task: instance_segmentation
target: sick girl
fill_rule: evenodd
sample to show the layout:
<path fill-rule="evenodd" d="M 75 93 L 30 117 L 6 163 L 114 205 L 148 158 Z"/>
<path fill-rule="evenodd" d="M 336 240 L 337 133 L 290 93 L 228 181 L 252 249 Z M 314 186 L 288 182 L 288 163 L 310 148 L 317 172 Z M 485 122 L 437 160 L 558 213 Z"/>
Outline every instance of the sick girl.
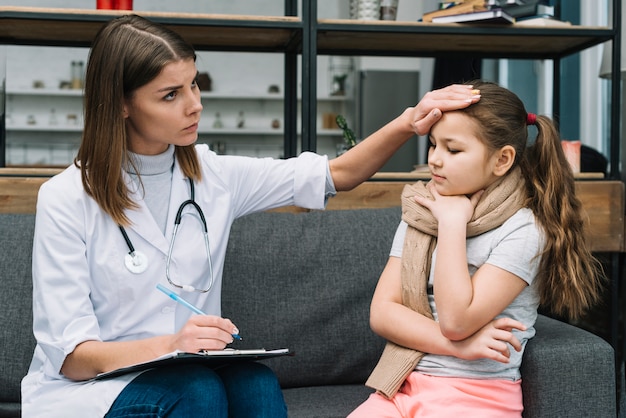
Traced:
<path fill-rule="evenodd" d="M 473 87 L 480 90 L 481 100 L 466 108 L 447 112 L 430 130 L 428 162 L 432 178 L 427 184 L 420 182 L 405 188 L 402 195 L 402 220 L 395 236 L 388 262 L 380 278 L 371 303 L 370 322 L 372 329 L 389 341 L 366 385 L 378 389 L 349 417 L 520 417 L 523 410 L 520 367 L 526 342 L 535 335 L 534 325 L 540 303 L 557 314 L 575 318 L 599 300 L 602 277 L 597 263 L 590 252 L 581 205 L 575 194 L 573 175 L 562 150 L 558 132 L 549 118 L 527 112 L 519 98 L 510 91 L 493 83 L 474 81 Z M 528 141 L 528 125 L 536 127 L 537 135 L 533 142 Z"/>

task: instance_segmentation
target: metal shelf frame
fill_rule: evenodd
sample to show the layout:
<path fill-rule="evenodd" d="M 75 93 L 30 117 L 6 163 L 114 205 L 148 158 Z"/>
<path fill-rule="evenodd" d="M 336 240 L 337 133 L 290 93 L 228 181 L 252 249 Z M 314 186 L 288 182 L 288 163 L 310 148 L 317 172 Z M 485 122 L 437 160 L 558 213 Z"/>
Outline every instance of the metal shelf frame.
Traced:
<path fill-rule="evenodd" d="M 613 27 L 539 27 L 442 25 L 417 22 L 361 21 L 341 19 L 317 19 L 317 0 L 302 0 L 302 18 L 298 18 L 298 0 L 284 0 L 285 16 L 251 16 L 179 13 L 135 12 L 165 25 L 180 33 L 199 50 L 246 52 L 271 52 L 284 54 L 285 60 L 284 156 L 295 156 L 299 151 L 316 150 L 317 79 L 317 55 L 395 56 L 400 57 L 453 57 L 536 59 L 551 59 L 554 64 L 554 114 L 557 119 L 560 112 L 560 75 L 561 59 L 590 47 L 613 40 L 613 70 L 611 91 L 610 164 L 610 178 L 620 179 L 620 73 L 621 1 L 613 0 Z M 0 7 L 0 45 L 27 45 L 88 47 L 98 30 L 104 23 L 127 11 L 34 8 L 30 7 Z M 297 128 L 298 70 L 301 75 L 302 125 L 299 145 Z M 0 167 L 6 164 L 4 121 L 0 121 Z M 6 69 L 0 67 L 0 79 L 4 80 Z M 299 54 L 303 60 L 299 70 L 297 61 Z"/>

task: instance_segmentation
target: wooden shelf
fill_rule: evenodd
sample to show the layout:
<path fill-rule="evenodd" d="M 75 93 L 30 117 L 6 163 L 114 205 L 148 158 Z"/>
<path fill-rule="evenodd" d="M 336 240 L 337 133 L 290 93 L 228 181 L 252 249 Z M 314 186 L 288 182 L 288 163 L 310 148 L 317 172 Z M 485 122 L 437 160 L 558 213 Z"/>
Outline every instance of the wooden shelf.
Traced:
<path fill-rule="evenodd" d="M 590 180 L 580 181 L 576 180 L 576 193 L 582 203 L 588 218 L 591 247 L 594 252 L 622 252 L 626 251 L 625 236 L 625 196 L 624 183 L 616 180 Z M 399 206 L 401 192 L 407 182 L 401 181 L 372 181 L 361 184 L 351 191 L 339 192 L 336 197 L 329 200 L 326 210 L 343 210 L 369 208 L 379 208 Z"/>
<path fill-rule="evenodd" d="M 624 182 L 613 180 L 576 180 L 576 193 L 581 200 L 589 219 L 592 248 L 597 252 L 622 252 L 626 250 L 624 229 L 625 197 Z M 62 168 L 36 168 L 6 167 L 0 169 L 0 213 L 34 213 L 37 193 L 42 183 L 52 176 L 62 171 Z M 410 183 L 404 180 L 389 180 L 389 174 L 407 175 L 415 180 L 423 179 L 427 173 L 377 173 L 378 180 L 365 182 L 351 191 L 339 192 L 336 197 L 329 199 L 327 210 L 342 210 L 392 207 L 400 205 L 400 194 L 405 184 Z M 278 211 L 302 211 L 302 209 L 294 207 L 279 208 Z M 386 180 L 379 180 L 386 177 Z"/>
<path fill-rule="evenodd" d="M 371 179 L 373 181 L 413 181 L 430 179 L 430 174 L 428 171 L 416 170 L 418 171 L 406 172 L 379 172 L 373 175 Z M 576 180 L 600 180 L 605 179 L 604 173 L 594 172 L 585 172 L 583 173 L 576 173 L 574 176 Z"/>
<path fill-rule="evenodd" d="M 613 32 L 610 28 L 573 26 L 568 27 L 490 26 L 447 25 L 405 21 L 365 21 L 338 19 L 319 19 L 317 23 L 317 53 L 341 55 L 428 56 L 470 56 L 545 59 L 566 56 L 612 39 Z M 301 52 L 303 24 L 300 18 L 285 16 L 252 16 L 213 14 L 145 12 L 136 10 L 132 12 L 164 24 L 179 33 L 199 50 L 218 50 L 260 52 Z M 2 6 L 0 10 L 0 43 L 60 46 L 89 46 L 96 33 L 105 22 L 129 11 L 47 8 Z"/>
<path fill-rule="evenodd" d="M 318 19 L 317 54 L 372 55 L 388 56 L 439 57 L 447 56 L 458 58 L 463 56 L 500 58 L 552 59 L 566 56 L 612 39 L 613 33 L 611 28 L 574 26 L 564 27 L 536 27 L 509 25 L 493 25 L 483 26 L 452 24 L 439 24 L 399 21 L 367 21 L 332 19 Z"/>
<path fill-rule="evenodd" d="M 252 16 L 180 13 L 142 12 L 135 9 L 134 13 L 164 24 L 180 34 L 197 49 L 260 52 L 283 52 L 295 50 L 299 44 L 302 30 L 302 22 L 298 17 L 276 16 Z M 88 47 L 102 25 L 117 16 L 129 13 L 128 11 L 21 7 L 0 7 L 0 44 Z"/>
<path fill-rule="evenodd" d="M 43 88 L 22 88 L 22 89 L 11 87 L 6 90 L 7 95 L 16 96 L 48 96 L 71 97 L 75 97 L 82 98 L 83 93 L 82 89 L 65 89 Z"/>

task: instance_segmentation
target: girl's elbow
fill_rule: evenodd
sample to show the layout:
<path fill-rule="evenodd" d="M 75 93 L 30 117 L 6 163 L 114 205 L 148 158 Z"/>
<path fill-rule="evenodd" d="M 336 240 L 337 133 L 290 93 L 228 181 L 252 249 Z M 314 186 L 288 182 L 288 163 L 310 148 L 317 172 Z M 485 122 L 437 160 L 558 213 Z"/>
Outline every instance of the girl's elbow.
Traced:
<path fill-rule="evenodd" d="M 380 313 L 375 305 L 371 305 L 369 321 L 370 328 L 373 332 L 380 336 L 384 331 L 384 325 L 386 321 Z"/>
<path fill-rule="evenodd" d="M 463 323 L 456 323 L 453 321 L 442 321 L 440 320 L 439 324 L 441 333 L 446 339 L 453 341 L 460 341 L 465 339 L 472 335 L 472 334 Z"/>
<path fill-rule="evenodd" d="M 375 315 L 371 314 L 370 313 L 369 323 L 370 329 L 375 333 L 379 335 L 380 335 L 380 324 L 379 326 L 380 321 L 377 319 Z"/>

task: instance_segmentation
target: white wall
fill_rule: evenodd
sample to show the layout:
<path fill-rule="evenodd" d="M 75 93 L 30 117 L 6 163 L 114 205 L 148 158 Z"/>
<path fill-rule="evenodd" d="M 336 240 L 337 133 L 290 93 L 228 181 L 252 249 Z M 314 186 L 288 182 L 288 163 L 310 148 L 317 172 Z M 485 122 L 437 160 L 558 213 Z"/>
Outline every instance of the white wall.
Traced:
<path fill-rule="evenodd" d="M 606 107 L 602 91 L 603 83 L 599 76 L 599 64 L 602 58 L 603 46 L 600 45 L 581 52 L 580 66 L 581 92 L 580 115 L 582 115 L 580 123 L 580 136 L 586 144 L 598 150 L 608 156 L 608 143 L 603 139 L 602 125 L 610 119 L 603 117 Z M 581 25 L 596 26 L 607 25 L 608 15 L 608 10 L 588 0 L 581 3 Z"/>

